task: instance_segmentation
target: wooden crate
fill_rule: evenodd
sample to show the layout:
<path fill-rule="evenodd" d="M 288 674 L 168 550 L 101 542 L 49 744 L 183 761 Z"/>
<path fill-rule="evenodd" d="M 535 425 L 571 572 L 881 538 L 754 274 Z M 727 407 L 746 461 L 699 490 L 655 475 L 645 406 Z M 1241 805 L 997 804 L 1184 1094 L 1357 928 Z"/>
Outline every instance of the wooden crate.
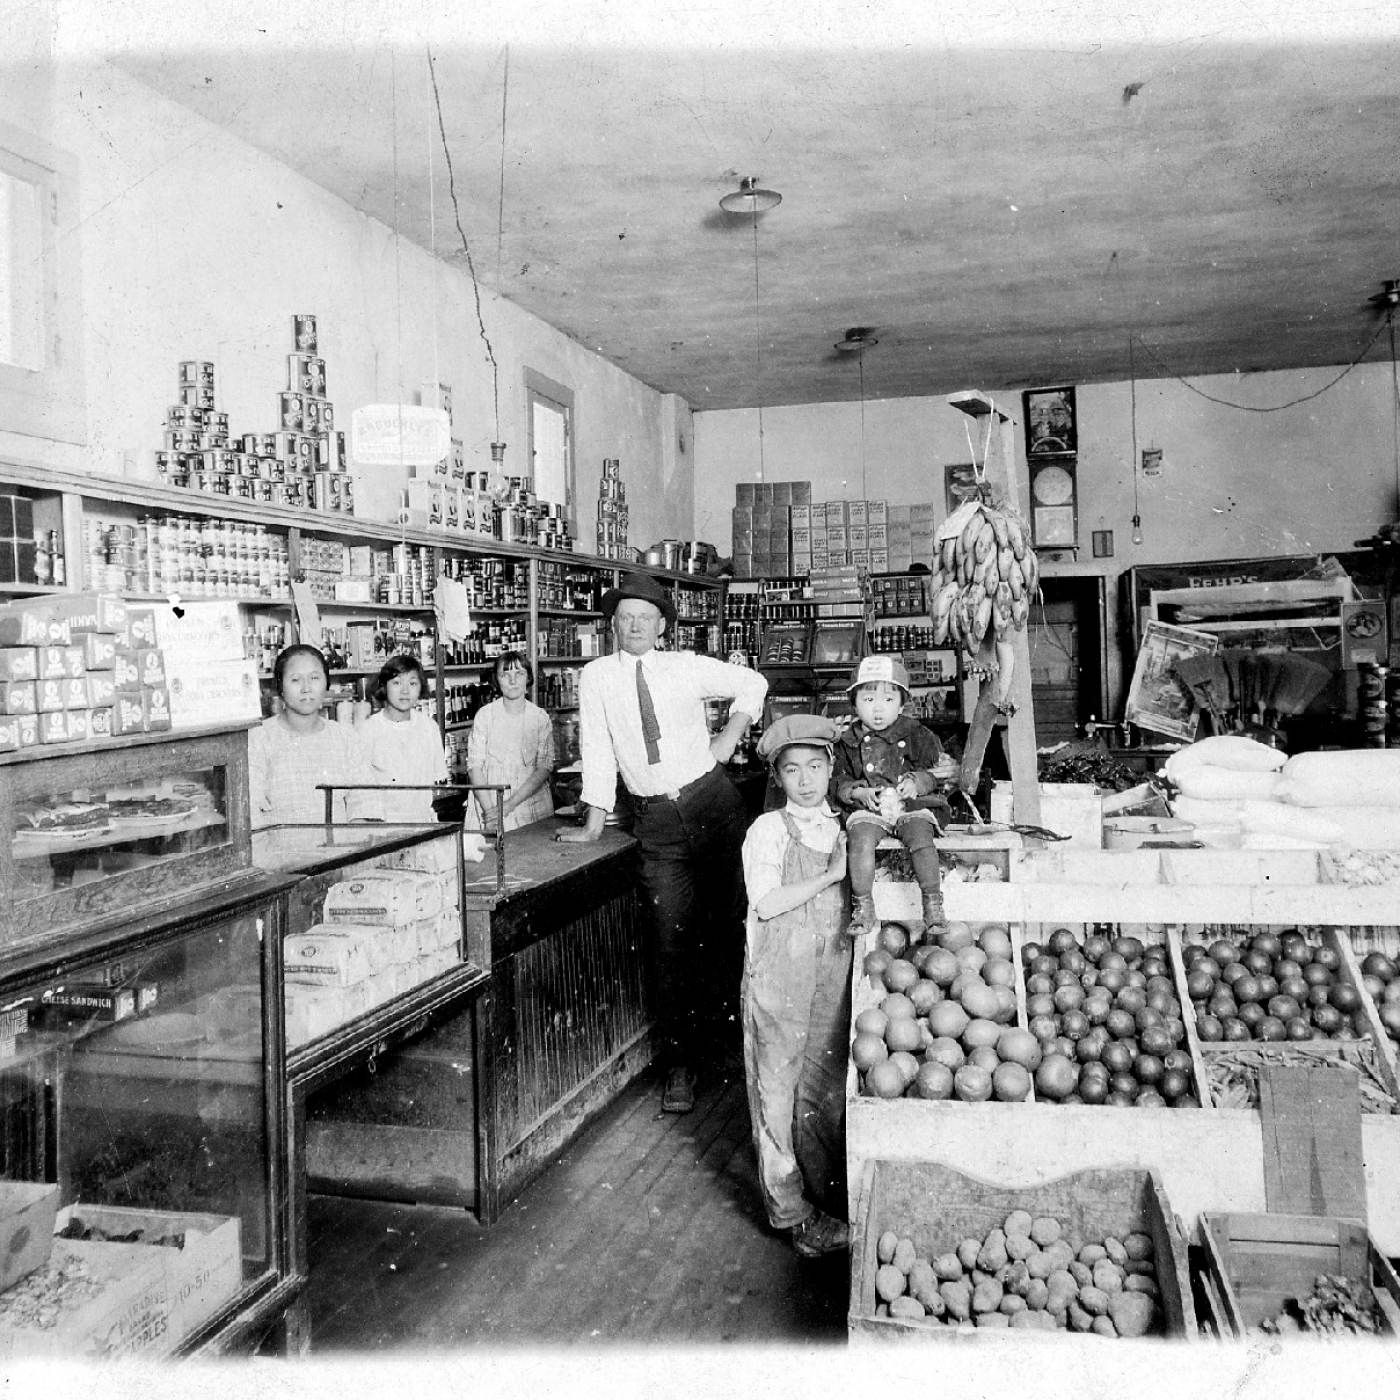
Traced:
<path fill-rule="evenodd" d="M 920 1257 L 932 1260 L 970 1236 L 982 1236 L 1019 1208 L 1060 1220 L 1066 1238 L 1080 1245 L 1141 1231 L 1153 1240 L 1163 1330 L 1170 1337 L 1189 1338 L 1197 1334 L 1185 1245 L 1157 1173 L 1139 1169 L 1089 1169 L 1030 1187 L 997 1186 L 935 1161 L 867 1161 L 860 1180 L 854 1220 L 848 1323 L 850 1338 L 962 1337 L 995 1336 L 1005 1341 L 1006 1331 L 982 1332 L 972 1327 L 933 1327 L 909 1320 L 876 1316 L 875 1276 L 877 1240 L 886 1229 L 913 1240 Z M 1029 1331 L 1022 1335 L 1044 1339 L 1052 1334 Z"/>
<path fill-rule="evenodd" d="M 1287 1299 L 1307 1297 L 1320 1273 L 1367 1280 L 1375 1292 L 1384 1314 L 1383 1331 L 1388 1338 L 1400 1335 L 1400 1279 L 1361 1221 L 1317 1216 L 1273 1214 L 1202 1213 L 1201 1226 L 1205 1263 L 1203 1291 L 1214 1313 L 1218 1331 L 1223 1338 L 1243 1338 L 1267 1319 L 1278 1315 Z"/>

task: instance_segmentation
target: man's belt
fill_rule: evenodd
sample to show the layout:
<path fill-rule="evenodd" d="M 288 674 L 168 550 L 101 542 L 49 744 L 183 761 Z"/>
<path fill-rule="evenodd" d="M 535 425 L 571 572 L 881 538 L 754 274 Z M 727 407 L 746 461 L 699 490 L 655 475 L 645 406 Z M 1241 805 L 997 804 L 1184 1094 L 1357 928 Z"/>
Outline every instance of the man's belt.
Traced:
<path fill-rule="evenodd" d="M 692 794 L 712 779 L 719 769 L 717 764 L 701 776 L 678 789 L 658 794 L 640 795 L 628 792 L 629 800 L 638 812 L 645 812 L 650 804 L 665 803 L 675 804 L 683 798 Z"/>

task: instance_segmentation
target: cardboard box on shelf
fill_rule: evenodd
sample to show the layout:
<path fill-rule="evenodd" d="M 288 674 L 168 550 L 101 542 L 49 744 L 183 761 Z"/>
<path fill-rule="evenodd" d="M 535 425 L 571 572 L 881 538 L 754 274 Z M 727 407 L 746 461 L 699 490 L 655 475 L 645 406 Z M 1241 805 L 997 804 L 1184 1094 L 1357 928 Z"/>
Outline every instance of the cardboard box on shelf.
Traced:
<path fill-rule="evenodd" d="M 867 523 L 872 526 L 886 524 L 888 519 L 888 506 L 885 500 L 872 500 L 867 503 Z"/>
<path fill-rule="evenodd" d="M 864 527 L 868 522 L 868 502 L 864 500 L 852 500 L 847 503 L 847 524 L 853 527 Z"/>

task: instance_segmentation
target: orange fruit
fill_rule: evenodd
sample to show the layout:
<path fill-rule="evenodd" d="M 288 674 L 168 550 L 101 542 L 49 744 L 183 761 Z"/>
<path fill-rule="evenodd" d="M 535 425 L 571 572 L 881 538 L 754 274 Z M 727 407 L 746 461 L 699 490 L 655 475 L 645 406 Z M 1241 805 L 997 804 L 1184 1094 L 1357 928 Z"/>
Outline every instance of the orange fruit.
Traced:
<path fill-rule="evenodd" d="M 858 1070 L 865 1072 L 888 1058 L 889 1050 L 883 1038 L 866 1032 L 856 1034 L 852 1044 L 851 1057 Z"/>
<path fill-rule="evenodd" d="M 957 1071 L 954 1077 L 954 1092 L 957 1098 L 965 1102 L 984 1102 L 992 1095 L 992 1076 L 986 1070 L 974 1065 L 968 1064 Z"/>
<path fill-rule="evenodd" d="M 982 978 L 988 985 L 1014 987 L 1015 983 L 1015 969 L 1012 961 L 999 957 L 989 957 L 981 971 Z"/>
<path fill-rule="evenodd" d="M 943 948 L 932 948 L 925 957 L 922 969 L 924 976 L 943 988 L 949 987 L 961 972 L 955 954 Z"/>
<path fill-rule="evenodd" d="M 995 1047 L 991 1045 L 978 1045 L 971 1050 L 967 1057 L 966 1063 L 985 1069 L 989 1073 L 994 1073 L 1001 1063 Z"/>
<path fill-rule="evenodd" d="M 975 940 L 972 929 L 967 923 L 959 921 L 952 921 L 947 925 L 947 929 L 938 941 L 941 947 L 954 953 L 971 945 Z"/>
<path fill-rule="evenodd" d="M 916 1052 L 922 1048 L 922 1028 L 917 1020 L 907 1017 L 897 1017 L 889 1020 L 884 1035 L 885 1044 L 892 1053 L 897 1051 Z"/>
<path fill-rule="evenodd" d="M 891 992 L 880 1001 L 880 1008 L 891 1020 L 900 1017 L 913 1018 L 916 1014 L 912 1001 L 903 992 Z"/>
<path fill-rule="evenodd" d="M 998 999 L 998 1010 L 995 1018 L 1004 1024 L 1011 1022 L 1015 1019 L 1016 1006 L 1015 991 L 1010 987 L 998 986 L 993 989 Z"/>
<path fill-rule="evenodd" d="M 883 973 L 893 959 L 886 950 L 878 948 L 866 954 L 862 964 L 864 972 L 869 976 L 871 985 L 877 990 L 884 989 Z"/>
<path fill-rule="evenodd" d="M 1004 1102 L 1022 1102 L 1030 1095 L 1032 1081 L 1031 1074 L 1023 1065 L 1009 1061 L 999 1064 L 992 1074 L 992 1090 L 998 1100 Z"/>
<path fill-rule="evenodd" d="M 865 1088 L 868 1095 L 887 1099 L 901 1097 L 906 1086 L 904 1078 L 899 1066 L 886 1060 L 872 1066 L 865 1074 Z"/>
<path fill-rule="evenodd" d="M 974 1018 L 992 1019 L 998 1014 L 1000 1003 L 995 989 L 982 982 L 978 981 L 967 986 L 962 992 L 960 999 L 963 1008 Z"/>
<path fill-rule="evenodd" d="M 896 958 L 902 957 L 909 945 L 909 933 L 904 925 L 892 922 L 881 923 L 876 939 L 877 947 L 883 948 Z"/>
<path fill-rule="evenodd" d="M 889 1063 L 896 1067 L 901 1076 L 905 1089 L 914 1082 L 921 1064 L 914 1055 L 907 1051 L 900 1050 L 891 1054 Z"/>
<path fill-rule="evenodd" d="M 961 1067 L 966 1061 L 966 1056 L 960 1044 L 950 1037 L 937 1037 L 924 1050 L 925 1063 L 940 1063 L 952 1072 Z"/>
<path fill-rule="evenodd" d="M 998 1055 L 1004 1061 L 1017 1064 L 1028 1070 L 1035 1070 L 1041 1063 L 1043 1056 L 1040 1045 L 1036 1037 L 1028 1031 L 1015 1027 L 1006 1027 L 1001 1031 L 996 1044 Z"/>
<path fill-rule="evenodd" d="M 1012 955 L 1012 940 L 1005 926 L 998 924 L 983 925 L 978 935 L 978 944 L 989 957 L 1010 959 Z"/>
<path fill-rule="evenodd" d="M 857 1033 L 863 1032 L 883 1037 L 889 1018 L 883 1011 L 872 1007 L 856 1015 L 854 1025 Z"/>
<path fill-rule="evenodd" d="M 1066 1056 L 1057 1052 L 1044 1056 L 1035 1074 L 1035 1087 L 1037 1092 L 1048 1099 L 1059 1100 L 1074 1092 L 1078 1083 L 1078 1072 L 1075 1063 Z"/>
<path fill-rule="evenodd" d="M 963 1044 L 970 1049 L 980 1046 L 995 1046 L 1000 1038 L 1003 1028 L 993 1020 L 982 1018 L 971 1020 L 964 1030 L 961 1037 Z"/>
<path fill-rule="evenodd" d="M 922 979 L 911 988 L 907 994 L 918 1015 L 923 1015 L 943 998 L 942 990 L 933 982 L 927 979 Z"/>
<path fill-rule="evenodd" d="M 931 1100 L 940 1100 L 949 1098 L 953 1094 L 954 1080 L 954 1073 L 944 1064 L 934 1061 L 927 1061 L 920 1067 L 912 1086 L 913 1097 Z"/>
<path fill-rule="evenodd" d="M 902 992 L 913 986 L 921 978 L 918 969 L 911 963 L 901 958 L 893 958 L 885 968 L 882 977 L 885 987 L 892 992 Z"/>
<path fill-rule="evenodd" d="M 961 1036 L 969 1023 L 970 1017 L 958 1002 L 946 1000 L 933 1006 L 927 1014 L 928 1026 L 936 1037 L 948 1037 L 956 1039 Z"/>
<path fill-rule="evenodd" d="M 966 971 L 980 972 L 988 960 L 987 955 L 982 949 L 974 945 L 970 945 L 957 951 L 955 956 L 960 968 Z"/>

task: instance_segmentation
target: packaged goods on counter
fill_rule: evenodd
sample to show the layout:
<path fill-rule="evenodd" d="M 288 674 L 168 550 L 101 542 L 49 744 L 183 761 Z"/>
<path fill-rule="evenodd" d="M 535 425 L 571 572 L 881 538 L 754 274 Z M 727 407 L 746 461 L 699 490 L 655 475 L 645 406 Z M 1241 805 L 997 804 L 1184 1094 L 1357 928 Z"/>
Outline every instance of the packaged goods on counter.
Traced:
<path fill-rule="evenodd" d="M 284 941 L 284 974 L 288 983 L 301 983 L 319 987 L 349 987 L 361 982 L 398 960 L 394 931 L 379 925 L 365 925 L 346 922 L 336 925 L 316 924 L 301 934 L 288 935 Z"/>

